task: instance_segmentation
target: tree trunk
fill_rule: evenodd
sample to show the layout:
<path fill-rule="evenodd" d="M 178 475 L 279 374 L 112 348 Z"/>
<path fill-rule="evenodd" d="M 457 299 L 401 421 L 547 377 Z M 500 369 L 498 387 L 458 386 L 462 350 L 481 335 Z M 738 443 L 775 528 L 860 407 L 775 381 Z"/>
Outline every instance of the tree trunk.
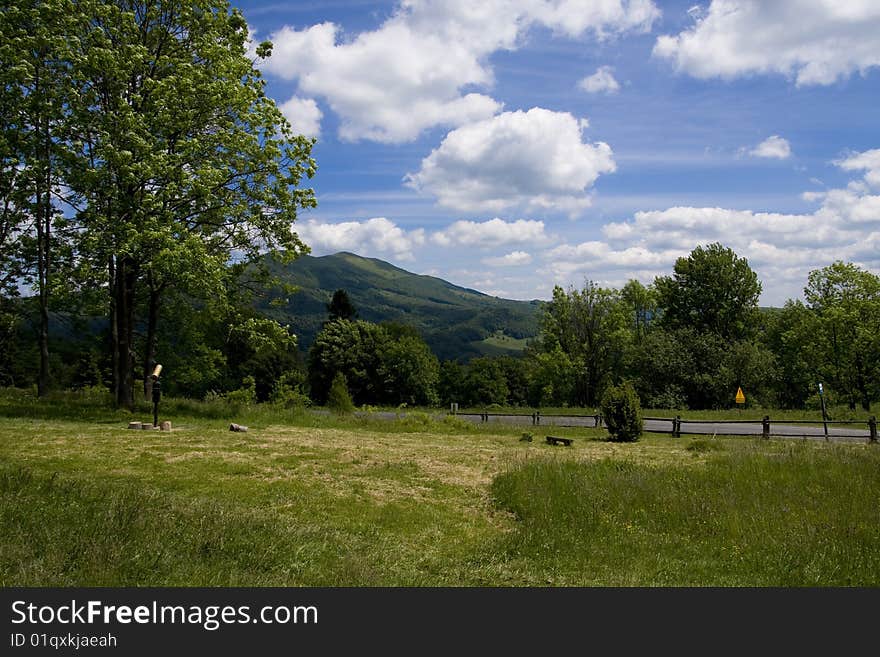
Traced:
<path fill-rule="evenodd" d="M 162 292 L 165 286 L 157 285 L 151 272 L 147 280 L 149 287 L 148 316 L 146 343 L 144 351 L 144 364 L 143 375 L 144 397 L 147 402 L 152 402 L 152 391 L 153 381 L 151 375 L 156 363 L 157 338 L 156 333 Z"/>
<path fill-rule="evenodd" d="M 118 370 L 116 380 L 116 400 L 117 406 L 133 410 L 134 406 L 134 367 L 132 343 L 133 331 L 133 302 L 135 282 L 137 277 L 137 270 L 136 263 L 128 256 L 116 257 L 115 274 L 116 283 L 114 291 L 115 300 L 114 309 L 116 335 L 114 340 L 115 346 L 115 356 L 118 360 Z"/>
<path fill-rule="evenodd" d="M 49 290 L 50 246 L 52 213 L 51 192 L 51 142 L 49 117 L 37 115 L 34 122 L 42 134 L 43 141 L 37 148 L 40 171 L 36 178 L 37 271 L 39 307 L 40 318 L 38 340 L 39 355 L 38 396 L 43 397 L 48 393 L 50 375 L 48 338 L 49 332 L 49 314 L 48 310 Z M 41 94 L 40 68 L 38 66 L 35 72 L 35 95 L 39 98 Z"/>

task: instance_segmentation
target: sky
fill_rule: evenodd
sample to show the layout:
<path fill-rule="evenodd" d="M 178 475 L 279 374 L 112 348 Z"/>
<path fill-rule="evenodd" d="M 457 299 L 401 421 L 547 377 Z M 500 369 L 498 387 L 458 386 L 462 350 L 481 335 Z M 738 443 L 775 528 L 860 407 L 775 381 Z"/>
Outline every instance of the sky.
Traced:
<path fill-rule="evenodd" d="M 260 63 L 269 93 L 298 132 L 317 138 L 313 153 L 319 172 L 306 184 L 315 190 L 319 207 L 301 212 L 294 228 L 316 256 L 346 250 L 507 299 L 549 299 L 555 285 L 581 288 L 588 280 L 618 288 L 631 278 L 649 284 L 697 246 L 719 242 L 747 259 L 763 283 L 762 306 L 801 298 L 810 271 L 843 259 L 880 274 L 880 3 L 876 0 L 714 0 L 697 4 L 692 0 L 401 0 L 396 2 L 231 0 L 244 13 L 255 43 L 272 40 L 273 56 Z"/>

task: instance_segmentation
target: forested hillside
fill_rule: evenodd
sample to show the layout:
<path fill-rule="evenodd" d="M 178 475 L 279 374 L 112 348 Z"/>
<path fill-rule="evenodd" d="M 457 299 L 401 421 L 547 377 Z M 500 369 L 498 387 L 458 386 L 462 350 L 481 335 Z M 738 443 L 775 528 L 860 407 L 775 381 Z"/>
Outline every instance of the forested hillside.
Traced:
<path fill-rule="evenodd" d="M 327 305 L 335 289 L 345 289 L 357 311 L 358 318 L 375 323 L 391 322 L 405 324 L 416 329 L 439 358 L 467 360 L 475 356 L 522 352 L 525 339 L 537 337 L 540 302 L 515 301 L 493 297 L 471 289 L 462 288 L 435 277 L 414 274 L 378 259 L 364 258 L 349 252 L 319 257 L 304 256 L 287 265 L 272 261 L 269 270 L 284 283 L 295 285 L 299 290 L 286 296 L 277 288 L 274 294 L 257 303 L 261 312 L 283 324 L 287 324 L 298 338 L 301 350 L 308 350 L 327 318 Z"/>

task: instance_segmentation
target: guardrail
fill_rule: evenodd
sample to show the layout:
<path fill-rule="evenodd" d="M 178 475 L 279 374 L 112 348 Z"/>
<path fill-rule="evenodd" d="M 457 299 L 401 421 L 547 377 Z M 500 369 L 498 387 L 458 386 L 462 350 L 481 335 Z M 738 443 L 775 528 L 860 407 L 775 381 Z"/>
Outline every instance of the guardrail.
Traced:
<path fill-rule="evenodd" d="M 679 416 L 671 417 L 644 417 L 646 425 L 643 431 L 653 433 L 667 433 L 677 437 L 683 434 L 708 434 L 731 436 L 758 435 L 767 438 L 772 436 L 783 437 L 823 437 L 827 440 L 834 438 L 866 438 L 873 443 L 878 442 L 877 420 L 873 415 L 866 421 L 779 420 L 774 423 L 768 415 L 760 419 L 746 420 L 715 420 L 683 419 Z M 533 412 L 529 413 L 501 413 L 484 411 L 472 413 L 455 413 L 459 416 L 479 417 L 481 423 L 487 423 L 492 418 L 511 418 L 515 421 L 530 420 L 532 425 L 539 426 L 544 418 L 549 425 L 562 427 L 577 428 L 591 427 L 582 420 L 592 420 L 592 427 L 603 427 L 603 420 L 601 414 L 582 414 L 572 413 L 566 414 Z M 829 425 L 867 426 L 867 433 L 848 433 L 833 429 L 829 431 Z M 822 428 L 823 432 L 793 432 L 791 428 L 800 425 Z M 760 430 L 735 430 L 741 425 L 760 426 Z M 559 419 L 576 421 L 576 424 L 558 422 Z"/>

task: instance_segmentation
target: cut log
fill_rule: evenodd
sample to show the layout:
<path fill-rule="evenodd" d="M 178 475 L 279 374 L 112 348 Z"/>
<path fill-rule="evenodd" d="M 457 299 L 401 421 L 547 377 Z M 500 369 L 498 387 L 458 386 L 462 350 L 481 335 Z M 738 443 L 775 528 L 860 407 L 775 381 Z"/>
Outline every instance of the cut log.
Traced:
<path fill-rule="evenodd" d="M 231 424 L 230 425 L 230 431 L 237 432 L 247 432 L 248 428 L 249 427 L 233 423 Z"/>
<path fill-rule="evenodd" d="M 130 422 L 128 426 L 128 429 L 141 430 L 142 428 L 142 423 L 140 422 Z"/>

